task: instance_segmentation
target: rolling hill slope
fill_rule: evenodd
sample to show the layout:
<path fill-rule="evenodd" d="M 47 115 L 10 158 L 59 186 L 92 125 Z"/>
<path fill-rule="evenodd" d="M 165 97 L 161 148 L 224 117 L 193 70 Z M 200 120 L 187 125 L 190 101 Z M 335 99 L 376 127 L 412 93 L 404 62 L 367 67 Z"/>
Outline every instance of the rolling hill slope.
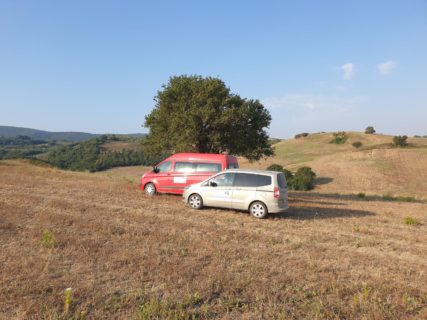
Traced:
<path fill-rule="evenodd" d="M 101 136 L 101 134 L 95 134 L 83 132 L 53 132 L 41 130 L 26 128 L 10 126 L 0 126 L 0 136 L 7 137 L 15 137 L 19 135 L 22 135 L 30 137 L 34 139 L 53 140 L 59 140 L 75 142 L 79 142 L 87 140 Z M 117 134 L 117 136 L 145 137 L 145 134 L 140 133 L 133 134 Z"/>
<path fill-rule="evenodd" d="M 371 135 L 355 132 L 349 132 L 347 141 L 342 146 L 329 143 L 333 137 L 332 133 L 326 133 L 312 134 L 305 138 L 284 140 L 274 145 L 276 149 L 276 156 L 256 163 L 251 163 L 244 159 L 240 159 L 241 167 L 258 168 L 265 168 L 274 163 L 280 164 L 291 170 L 295 170 L 302 166 L 310 166 L 318 175 L 318 184 L 313 192 L 321 192 L 345 194 L 362 192 L 368 194 L 381 195 L 385 194 L 405 196 L 414 196 L 420 198 L 427 198 L 427 138 L 409 138 L 410 147 L 402 148 L 396 148 L 391 145 L 393 137 L 385 135 Z M 361 141 L 363 145 L 359 150 L 352 146 L 352 142 Z"/>

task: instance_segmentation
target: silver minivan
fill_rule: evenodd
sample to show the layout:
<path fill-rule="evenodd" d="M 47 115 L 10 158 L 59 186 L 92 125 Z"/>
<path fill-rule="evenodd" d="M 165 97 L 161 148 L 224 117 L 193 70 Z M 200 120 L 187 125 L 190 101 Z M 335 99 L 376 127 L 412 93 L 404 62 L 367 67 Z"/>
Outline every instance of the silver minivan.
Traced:
<path fill-rule="evenodd" d="M 242 210 L 248 210 L 253 217 L 260 218 L 264 218 L 270 213 L 279 213 L 288 209 L 288 194 L 285 176 L 281 172 L 273 171 L 237 169 L 231 169 L 219 173 L 202 182 L 190 186 L 185 189 L 183 194 L 184 202 L 188 203 L 193 209 L 200 209 L 204 206 L 211 207 L 218 207 Z"/>

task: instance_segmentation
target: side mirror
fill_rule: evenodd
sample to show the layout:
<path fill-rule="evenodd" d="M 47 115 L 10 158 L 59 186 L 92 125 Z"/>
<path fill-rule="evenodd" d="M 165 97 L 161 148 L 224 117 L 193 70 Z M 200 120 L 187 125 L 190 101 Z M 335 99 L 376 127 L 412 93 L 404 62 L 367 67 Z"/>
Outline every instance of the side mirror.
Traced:
<path fill-rule="evenodd" d="M 154 166 L 153 168 L 153 172 L 155 173 L 159 173 L 160 171 L 158 167 Z"/>
<path fill-rule="evenodd" d="M 210 183 L 210 186 L 215 187 L 217 187 L 217 183 L 213 181 L 210 181 L 209 185 Z"/>

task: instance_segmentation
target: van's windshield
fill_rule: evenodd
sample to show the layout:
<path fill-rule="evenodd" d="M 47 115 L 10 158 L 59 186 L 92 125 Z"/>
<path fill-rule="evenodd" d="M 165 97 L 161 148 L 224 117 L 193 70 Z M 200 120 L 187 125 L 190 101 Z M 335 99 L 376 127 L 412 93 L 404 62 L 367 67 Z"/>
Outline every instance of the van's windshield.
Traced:
<path fill-rule="evenodd" d="M 171 163 L 172 162 L 165 162 L 156 167 L 157 169 L 157 173 L 162 172 L 168 172 L 170 171 Z"/>

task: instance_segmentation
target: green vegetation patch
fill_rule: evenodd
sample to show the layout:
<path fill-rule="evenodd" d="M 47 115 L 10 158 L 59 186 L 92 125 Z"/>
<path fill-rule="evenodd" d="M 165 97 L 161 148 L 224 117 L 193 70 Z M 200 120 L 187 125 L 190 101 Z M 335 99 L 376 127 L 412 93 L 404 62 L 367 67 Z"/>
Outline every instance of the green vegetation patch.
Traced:
<path fill-rule="evenodd" d="M 407 139 L 409 138 L 405 135 L 403 136 L 394 136 L 393 141 L 393 145 L 399 147 L 404 147 L 408 146 Z"/>
<path fill-rule="evenodd" d="M 103 145 L 115 141 L 129 141 L 137 138 L 120 138 L 114 135 L 104 135 L 100 137 L 79 143 L 73 144 L 53 149 L 49 152 L 46 158 L 47 162 L 59 168 L 77 171 L 88 171 L 92 172 L 104 170 L 114 167 L 121 166 L 146 165 L 151 165 L 161 160 L 164 155 L 155 158 L 146 156 L 142 148 L 137 148 L 128 150 L 124 149 L 119 151 L 110 150 L 103 148 Z"/>
<path fill-rule="evenodd" d="M 280 165 L 276 164 L 271 164 L 266 170 L 277 171 L 282 172 L 285 176 L 287 183 L 288 189 L 293 190 L 306 191 L 310 190 L 314 188 L 314 182 L 316 175 L 310 167 L 301 167 L 294 173 L 284 168 Z"/>
<path fill-rule="evenodd" d="M 407 225 L 416 226 L 421 225 L 421 222 L 418 220 L 414 218 L 410 217 L 405 217 L 404 222 Z"/>
<path fill-rule="evenodd" d="M 297 139 L 301 138 L 306 137 L 310 134 L 305 132 L 304 133 L 300 133 L 295 135 L 294 138 Z"/>
<path fill-rule="evenodd" d="M 52 248 L 55 244 L 55 239 L 53 233 L 49 230 L 44 230 L 42 236 L 41 244 L 45 247 L 50 248 Z"/>
<path fill-rule="evenodd" d="M 357 141 L 353 143 L 352 146 L 358 149 L 358 148 L 362 147 L 363 144 L 361 143 L 363 142 Z"/>
<path fill-rule="evenodd" d="M 26 136 L 21 135 L 16 137 L 0 137 L 0 159 L 6 159 L 29 158 L 33 158 L 41 154 L 45 153 L 53 147 L 59 143 L 56 141 L 48 141 L 40 139 L 36 139 Z"/>
<path fill-rule="evenodd" d="M 332 144 L 336 144 L 338 145 L 343 144 L 347 141 L 348 137 L 347 133 L 343 131 L 341 131 L 333 133 L 333 137 L 335 137 L 329 142 Z"/>

